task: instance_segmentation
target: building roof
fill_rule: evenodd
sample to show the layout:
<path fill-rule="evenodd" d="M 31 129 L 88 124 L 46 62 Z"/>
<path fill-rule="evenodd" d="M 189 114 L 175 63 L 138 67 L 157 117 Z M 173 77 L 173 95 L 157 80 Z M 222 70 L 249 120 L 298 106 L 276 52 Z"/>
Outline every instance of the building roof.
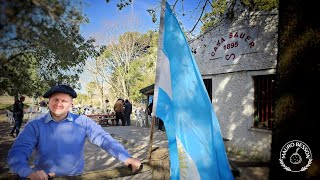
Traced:
<path fill-rule="evenodd" d="M 144 94 L 145 95 L 153 95 L 154 93 L 154 84 L 150 85 L 144 88 L 140 89 L 140 93 Z"/>

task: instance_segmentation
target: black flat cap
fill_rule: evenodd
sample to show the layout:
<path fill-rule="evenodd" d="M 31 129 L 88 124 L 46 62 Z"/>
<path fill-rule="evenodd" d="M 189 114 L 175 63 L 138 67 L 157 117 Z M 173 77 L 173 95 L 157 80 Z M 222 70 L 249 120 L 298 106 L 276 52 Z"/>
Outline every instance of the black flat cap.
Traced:
<path fill-rule="evenodd" d="M 67 85 L 56 85 L 52 87 L 43 95 L 44 98 L 48 98 L 55 93 L 64 93 L 69 94 L 72 98 L 76 98 L 77 96 L 77 94 L 74 89 Z"/>

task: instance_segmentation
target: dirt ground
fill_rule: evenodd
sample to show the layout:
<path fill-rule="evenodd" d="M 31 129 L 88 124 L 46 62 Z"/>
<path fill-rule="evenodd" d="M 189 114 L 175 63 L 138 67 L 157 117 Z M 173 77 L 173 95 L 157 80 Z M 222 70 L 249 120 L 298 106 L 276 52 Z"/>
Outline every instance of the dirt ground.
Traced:
<path fill-rule="evenodd" d="M 10 127 L 9 124 L 5 122 L 0 122 L 0 158 L 0 173 L 8 172 L 9 170 L 6 165 L 6 158 L 8 150 L 11 147 L 14 140 L 14 138 L 8 135 L 11 129 L 11 125 Z"/>

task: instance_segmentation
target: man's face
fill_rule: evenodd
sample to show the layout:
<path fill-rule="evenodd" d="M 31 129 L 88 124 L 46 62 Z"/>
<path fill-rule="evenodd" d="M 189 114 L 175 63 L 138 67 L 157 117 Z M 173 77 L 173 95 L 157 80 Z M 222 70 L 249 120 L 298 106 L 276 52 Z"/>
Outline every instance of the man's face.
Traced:
<path fill-rule="evenodd" d="M 63 93 L 54 93 L 49 99 L 49 101 L 48 106 L 52 116 L 53 116 L 54 119 L 60 120 L 66 116 L 69 110 L 72 106 L 72 98 L 70 95 Z"/>

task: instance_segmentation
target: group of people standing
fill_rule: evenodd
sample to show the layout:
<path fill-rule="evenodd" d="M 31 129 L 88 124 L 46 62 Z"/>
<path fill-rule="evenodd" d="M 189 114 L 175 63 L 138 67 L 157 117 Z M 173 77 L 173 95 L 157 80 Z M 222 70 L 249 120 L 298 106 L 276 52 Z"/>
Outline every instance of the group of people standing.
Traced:
<path fill-rule="evenodd" d="M 116 114 L 116 125 L 119 126 L 119 121 L 121 118 L 121 122 L 122 126 L 131 126 L 131 118 L 130 118 L 132 111 L 132 105 L 130 101 L 128 99 L 124 100 L 122 98 L 118 98 L 118 99 L 114 105 L 114 110 Z"/>

